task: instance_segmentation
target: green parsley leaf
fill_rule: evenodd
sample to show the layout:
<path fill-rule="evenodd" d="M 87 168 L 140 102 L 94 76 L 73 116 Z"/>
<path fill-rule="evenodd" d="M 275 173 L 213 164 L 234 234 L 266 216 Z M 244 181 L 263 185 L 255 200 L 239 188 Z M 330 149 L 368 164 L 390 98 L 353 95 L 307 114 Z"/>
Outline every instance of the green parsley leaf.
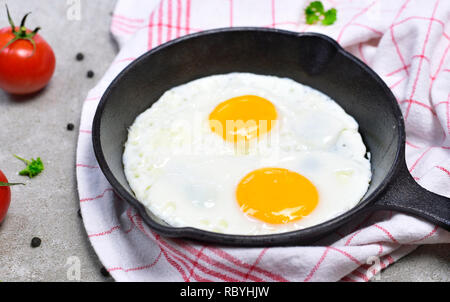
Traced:
<path fill-rule="evenodd" d="M 334 23 L 336 21 L 337 17 L 337 12 L 335 8 L 332 8 L 324 13 L 324 19 L 322 20 L 322 24 L 325 25 L 330 25 Z"/>
<path fill-rule="evenodd" d="M 324 10 L 324 7 L 321 1 L 313 1 L 306 7 L 305 12 L 306 23 L 309 24 L 315 24 L 320 21 L 324 25 L 329 25 L 333 24 L 336 20 L 337 14 L 337 9 L 333 8 L 327 11 Z"/>
<path fill-rule="evenodd" d="M 314 13 L 323 14 L 324 12 L 324 7 L 321 1 L 312 1 L 307 8 L 307 10 Z"/>
<path fill-rule="evenodd" d="M 313 24 L 317 23 L 318 20 L 319 22 L 319 16 L 318 16 L 315 14 L 306 14 L 306 23 L 309 24 Z"/>
<path fill-rule="evenodd" d="M 315 1 L 313 2 L 312 2 L 307 6 L 305 10 L 306 22 L 309 24 L 313 24 L 319 21 L 320 16 L 324 13 L 324 9 L 323 4 L 319 1 Z"/>
<path fill-rule="evenodd" d="M 21 160 L 27 164 L 27 167 L 23 170 L 19 172 L 19 175 L 27 176 L 30 178 L 32 178 L 40 173 L 44 170 L 44 166 L 39 156 L 37 159 L 26 160 L 16 155 L 13 155 L 20 160 Z"/>

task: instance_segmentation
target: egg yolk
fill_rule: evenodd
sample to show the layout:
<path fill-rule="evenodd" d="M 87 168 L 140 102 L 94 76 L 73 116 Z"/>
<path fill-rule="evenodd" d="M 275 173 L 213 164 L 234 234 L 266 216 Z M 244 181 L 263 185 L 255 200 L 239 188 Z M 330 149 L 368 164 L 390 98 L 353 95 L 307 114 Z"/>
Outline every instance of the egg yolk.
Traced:
<path fill-rule="evenodd" d="M 209 122 L 211 130 L 220 136 L 225 140 L 229 142 L 236 143 L 242 141 L 248 141 L 254 138 L 259 137 L 271 130 L 273 121 L 277 120 L 277 113 L 274 105 L 266 99 L 255 95 L 245 95 L 232 98 L 221 103 L 209 114 Z"/>
<path fill-rule="evenodd" d="M 252 171 L 243 178 L 238 185 L 236 192 L 237 201 L 242 211 L 248 215 L 270 224 L 283 224 L 298 220 L 312 212 L 318 204 L 319 195 L 317 190 L 313 184 L 305 177 L 295 172 L 281 168 L 263 168 Z"/>

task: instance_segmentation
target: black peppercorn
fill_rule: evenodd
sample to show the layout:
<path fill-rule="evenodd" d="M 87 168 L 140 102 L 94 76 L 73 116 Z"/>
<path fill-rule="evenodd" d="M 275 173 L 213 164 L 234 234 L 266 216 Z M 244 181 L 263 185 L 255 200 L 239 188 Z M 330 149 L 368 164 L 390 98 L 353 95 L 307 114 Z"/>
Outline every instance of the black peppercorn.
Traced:
<path fill-rule="evenodd" d="M 102 267 L 100 271 L 103 276 L 105 277 L 109 277 L 110 275 L 106 268 L 104 267 Z"/>
<path fill-rule="evenodd" d="M 89 78 L 93 78 L 94 76 L 94 72 L 91 70 L 90 69 L 87 73 L 87 77 Z"/>
<path fill-rule="evenodd" d="M 78 61 L 82 61 L 84 58 L 84 54 L 82 53 L 78 53 L 76 56 L 76 60 Z"/>
<path fill-rule="evenodd" d="M 67 130 L 71 131 L 74 130 L 74 124 L 72 123 L 68 123 L 67 126 Z"/>
<path fill-rule="evenodd" d="M 36 248 L 40 246 L 41 244 L 41 239 L 37 237 L 33 237 L 35 238 L 32 238 L 31 242 L 31 246 L 32 248 Z"/>

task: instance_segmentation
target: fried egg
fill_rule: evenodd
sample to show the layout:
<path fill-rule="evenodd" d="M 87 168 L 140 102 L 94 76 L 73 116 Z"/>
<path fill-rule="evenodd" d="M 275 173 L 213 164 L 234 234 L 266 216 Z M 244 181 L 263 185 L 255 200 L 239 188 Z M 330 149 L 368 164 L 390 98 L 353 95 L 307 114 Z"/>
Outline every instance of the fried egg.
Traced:
<path fill-rule="evenodd" d="M 371 177 L 370 162 L 355 119 L 349 115 L 332 99 L 319 91 L 290 79 L 247 73 L 231 73 L 201 78 L 168 90 L 148 109 L 139 115 L 130 128 L 123 156 L 124 171 L 129 184 L 137 199 L 150 211 L 172 226 L 181 227 L 187 226 L 220 233 L 249 235 L 278 233 L 301 229 L 327 221 L 352 208 L 361 200 L 368 188 Z"/>

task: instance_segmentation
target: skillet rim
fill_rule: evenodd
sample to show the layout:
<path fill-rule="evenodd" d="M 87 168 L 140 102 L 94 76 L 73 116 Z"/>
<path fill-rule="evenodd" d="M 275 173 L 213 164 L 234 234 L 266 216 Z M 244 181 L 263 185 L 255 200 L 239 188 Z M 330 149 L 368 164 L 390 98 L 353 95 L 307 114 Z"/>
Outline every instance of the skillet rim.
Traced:
<path fill-rule="evenodd" d="M 335 40 L 328 36 L 312 32 L 297 32 L 279 29 L 254 27 L 233 27 L 212 29 L 186 35 L 162 44 L 146 52 L 137 58 L 122 70 L 110 83 L 101 98 L 96 110 L 92 126 L 92 141 L 95 155 L 102 172 L 116 193 L 124 200 L 136 208 L 138 212 L 147 225 L 158 233 L 171 238 L 193 239 L 211 243 L 218 243 L 223 245 L 246 246 L 277 246 L 302 244 L 302 239 L 311 241 L 315 237 L 319 239 L 325 234 L 337 228 L 352 218 L 358 213 L 368 208 L 387 187 L 392 181 L 393 177 L 404 162 L 405 127 L 402 113 L 392 92 L 381 78 L 366 64 L 340 46 Z M 264 32 L 280 34 L 298 38 L 306 36 L 317 37 L 333 45 L 339 54 L 349 59 L 368 74 L 383 90 L 390 102 L 390 109 L 396 118 L 396 129 L 398 136 L 396 143 L 398 147 L 396 151 L 394 162 L 384 178 L 371 194 L 360 200 L 356 206 L 327 221 L 303 229 L 280 233 L 260 235 L 243 235 L 216 233 L 191 227 L 176 227 L 163 225 L 154 220 L 147 214 L 145 206 L 141 203 L 122 186 L 109 168 L 101 146 L 101 122 L 103 113 L 110 95 L 120 81 L 136 66 L 153 54 L 171 46 L 194 38 L 232 32 Z"/>

